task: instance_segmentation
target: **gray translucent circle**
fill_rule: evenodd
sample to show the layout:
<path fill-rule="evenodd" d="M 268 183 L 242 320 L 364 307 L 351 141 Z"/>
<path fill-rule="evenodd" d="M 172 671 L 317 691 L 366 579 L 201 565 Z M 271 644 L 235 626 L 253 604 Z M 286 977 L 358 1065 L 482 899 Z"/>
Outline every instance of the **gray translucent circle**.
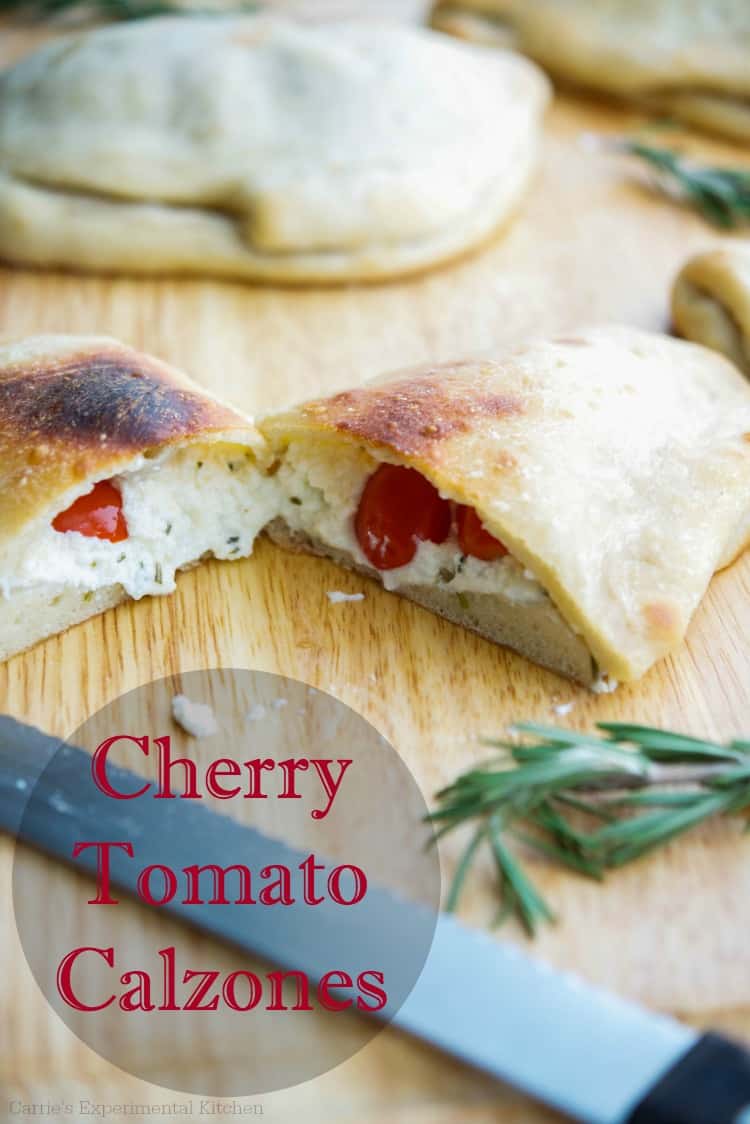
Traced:
<path fill-rule="evenodd" d="M 353 1055 L 392 1018 L 416 982 L 431 947 L 440 894 L 439 860 L 424 821 L 426 805 L 416 782 L 395 750 L 364 718 L 331 696 L 285 677 L 243 669 L 209 669 L 150 682 L 107 704 L 52 753 L 28 792 L 18 837 L 36 844 L 16 846 L 13 876 L 15 919 L 26 958 L 46 999 L 70 1029 L 100 1055 L 149 1083 L 209 1096 L 249 1095 L 285 1088 L 319 1075 Z M 103 778 L 120 795 L 149 787 L 137 798 L 116 799 L 96 785 L 91 766 L 96 747 L 117 734 L 149 741 L 117 740 L 108 752 Z M 175 695 L 210 708 L 210 713 L 188 709 L 187 724 L 215 719 L 215 732 L 192 737 L 173 720 Z M 74 845 L 129 842 L 133 849 L 109 846 L 111 904 L 93 903 L 104 880 L 94 878 L 102 848 Z M 159 760 L 169 771 L 171 796 L 159 793 Z M 69 867 L 49 858 L 43 851 L 66 855 Z M 76 1010 L 70 1001 L 91 1007 L 106 1003 L 101 1010 Z M 306 760 L 308 769 L 280 763 Z M 181 795 L 194 780 L 194 797 Z"/>

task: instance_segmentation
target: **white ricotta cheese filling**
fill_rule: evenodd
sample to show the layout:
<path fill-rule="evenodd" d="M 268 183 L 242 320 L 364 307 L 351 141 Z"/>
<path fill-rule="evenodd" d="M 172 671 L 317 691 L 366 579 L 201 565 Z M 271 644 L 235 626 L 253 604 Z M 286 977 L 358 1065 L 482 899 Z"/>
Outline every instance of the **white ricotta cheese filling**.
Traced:
<path fill-rule="evenodd" d="M 52 527 L 53 511 L 41 525 L 36 522 L 0 555 L 0 594 L 9 597 L 16 590 L 51 582 L 68 584 L 89 591 L 119 583 L 132 598 L 174 591 L 176 570 L 208 553 L 225 560 L 250 554 L 256 535 L 277 511 L 277 489 L 272 478 L 265 477 L 257 468 L 252 453 L 239 445 L 217 444 L 167 450 L 153 459 L 141 457 L 125 472 L 112 478 L 122 497 L 129 537 L 116 543 L 70 531 L 61 533 Z"/>
<path fill-rule="evenodd" d="M 335 458 L 292 443 L 275 477 L 281 490 L 281 515 L 292 530 L 307 535 L 349 555 L 356 564 L 374 569 L 361 550 L 354 531 L 354 518 L 365 483 L 377 466 L 377 462 L 361 449 L 337 450 Z M 414 558 L 405 566 L 377 572 L 385 588 L 393 590 L 405 585 L 440 586 L 455 592 L 496 594 L 518 602 L 535 603 L 547 598 L 545 591 L 532 574 L 510 555 L 489 562 L 463 555 L 454 532 L 443 544 L 419 541 Z"/>

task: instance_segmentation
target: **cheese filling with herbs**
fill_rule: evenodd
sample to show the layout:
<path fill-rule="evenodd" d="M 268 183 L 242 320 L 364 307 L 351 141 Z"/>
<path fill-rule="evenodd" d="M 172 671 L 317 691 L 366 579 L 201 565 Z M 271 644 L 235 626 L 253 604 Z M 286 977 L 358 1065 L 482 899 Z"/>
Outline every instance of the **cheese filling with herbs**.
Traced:
<path fill-rule="evenodd" d="M 353 562 L 376 574 L 386 589 L 395 590 L 405 586 L 440 586 L 457 593 L 482 593 L 500 595 L 516 602 L 537 603 L 547 599 L 547 594 L 533 575 L 510 555 L 489 562 L 463 555 L 453 530 L 445 542 L 419 541 L 414 557 L 407 565 L 375 571 L 363 553 L 355 535 L 354 518 L 365 483 L 379 464 L 361 448 L 337 449 L 336 459 L 293 441 L 275 477 L 280 490 L 280 513 L 291 531 L 306 535 L 350 556 Z"/>
<path fill-rule="evenodd" d="M 248 555 L 260 530 L 275 515 L 277 490 L 273 480 L 261 474 L 252 455 L 241 446 L 221 444 L 169 450 L 154 458 L 139 457 L 129 470 L 111 478 L 120 495 L 128 533 L 125 539 L 113 542 L 74 531 L 57 531 L 52 525 L 54 511 L 41 523 L 35 522 L 0 554 L 0 595 L 10 597 L 14 591 L 55 581 L 91 591 L 119 584 L 132 599 L 174 591 L 176 570 L 208 554 L 227 560 Z"/>

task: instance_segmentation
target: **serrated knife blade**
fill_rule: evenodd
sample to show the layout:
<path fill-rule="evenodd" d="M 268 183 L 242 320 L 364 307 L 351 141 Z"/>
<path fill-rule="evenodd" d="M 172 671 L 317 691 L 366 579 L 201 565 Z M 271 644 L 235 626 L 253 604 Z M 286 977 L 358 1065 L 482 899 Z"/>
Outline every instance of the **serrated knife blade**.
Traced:
<path fill-rule="evenodd" d="M 401 1007 L 383 1012 L 395 1025 L 475 1067 L 501 1079 L 586 1124 L 750 1124 L 750 1057 L 738 1046 L 714 1034 L 702 1035 L 676 1021 L 653 1013 L 549 967 L 513 945 L 469 928 L 450 915 L 439 915 L 427 963 Z M 242 854 L 247 864 L 277 862 L 291 865 L 305 857 L 281 842 L 203 807 L 168 801 L 113 802 L 98 794 L 90 782 L 91 756 L 58 740 L 6 716 L 0 716 L 0 829 L 69 864 L 74 841 L 101 837 L 104 822 L 109 838 L 131 838 L 148 852 L 150 845 L 176 869 L 193 861 L 190 842 L 200 838 L 202 863 Z M 408 943 L 409 927 L 424 924 L 424 907 L 372 886 L 359 910 L 289 908 L 255 911 L 250 925 L 244 912 L 230 906 L 169 904 L 161 908 L 251 954 L 319 978 L 332 962 L 342 966 L 378 953 L 389 933 Z M 111 883 L 135 893 L 136 870 L 113 852 Z M 55 758 L 53 784 L 36 784 Z M 35 787 L 35 799 L 25 810 L 24 796 Z M 110 768 L 132 783 L 136 775 Z M 75 866 L 94 869 L 84 856 Z"/>

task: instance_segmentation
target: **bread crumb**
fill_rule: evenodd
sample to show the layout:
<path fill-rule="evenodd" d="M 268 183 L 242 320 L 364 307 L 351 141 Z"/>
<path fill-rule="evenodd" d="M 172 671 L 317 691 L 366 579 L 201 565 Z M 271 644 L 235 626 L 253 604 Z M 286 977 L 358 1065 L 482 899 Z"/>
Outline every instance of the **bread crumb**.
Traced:
<path fill-rule="evenodd" d="M 326 596 L 332 604 L 348 602 L 356 602 L 364 600 L 364 593 L 360 592 L 359 593 L 349 594 L 342 591 L 335 590 L 333 591 L 327 591 Z"/>
<path fill-rule="evenodd" d="M 251 722 L 259 721 L 265 717 L 266 713 L 266 707 L 260 703 L 254 703 L 246 715 L 246 721 Z"/>
<path fill-rule="evenodd" d="M 192 701 L 184 695 L 178 694 L 173 697 L 171 707 L 173 720 L 187 733 L 196 738 L 210 737 L 218 732 L 218 726 L 214 712 L 210 706 Z"/>
<path fill-rule="evenodd" d="M 569 701 L 569 702 L 558 704 L 552 707 L 553 712 L 557 715 L 563 716 L 568 714 L 574 708 L 574 701 Z"/>
<path fill-rule="evenodd" d="M 614 692 L 619 687 L 619 682 L 615 679 L 609 677 L 606 673 L 602 673 L 591 686 L 591 691 L 596 694 L 605 694 Z"/>
<path fill-rule="evenodd" d="M 274 710 L 280 710 L 288 705 L 288 699 L 281 697 L 274 700 L 271 705 Z"/>

